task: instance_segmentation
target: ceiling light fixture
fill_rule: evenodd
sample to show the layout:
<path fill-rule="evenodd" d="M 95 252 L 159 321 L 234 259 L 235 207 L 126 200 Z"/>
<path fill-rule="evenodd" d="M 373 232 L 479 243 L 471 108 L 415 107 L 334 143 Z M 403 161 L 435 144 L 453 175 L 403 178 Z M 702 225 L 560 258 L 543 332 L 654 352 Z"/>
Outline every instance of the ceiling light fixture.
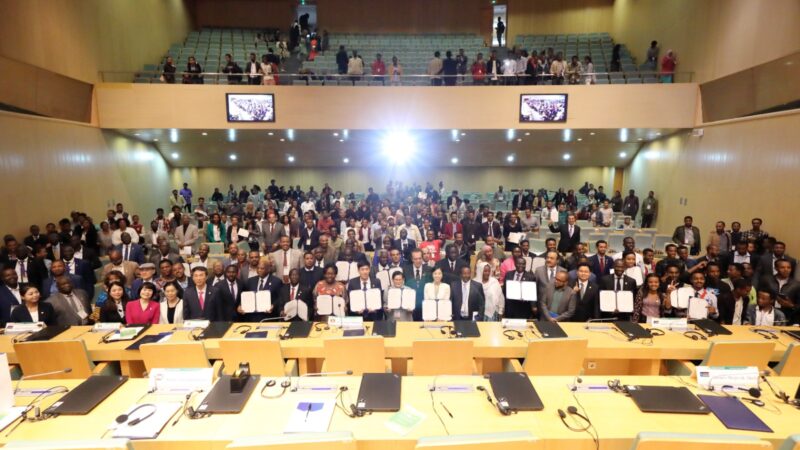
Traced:
<path fill-rule="evenodd" d="M 571 159 L 571 155 L 569 153 L 565 153 L 562 158 L 566 161 L 566 160 L 570 160 Z"/>
<path fill-rule="evenodd" d="M 229 157 L 229 159 L 233 161 L 237 160 L 237 155 L 235 154 L 230 154 Z"/>
<path fill-rule="evenodd" d="M 458 164 L 459 160 L 457 157 L 453 157 L 452 159 L 451 157 L 451 163 L 454 164 Z"/>

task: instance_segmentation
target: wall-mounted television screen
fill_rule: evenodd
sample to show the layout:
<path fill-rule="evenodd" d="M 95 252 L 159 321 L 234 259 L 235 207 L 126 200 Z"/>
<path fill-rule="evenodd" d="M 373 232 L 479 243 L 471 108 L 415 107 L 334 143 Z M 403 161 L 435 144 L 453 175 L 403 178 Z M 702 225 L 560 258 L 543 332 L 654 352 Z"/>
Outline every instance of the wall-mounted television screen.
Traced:
<path fill-rule="evenodd" d="M 243 94 L 227 93 L 227 118 L 228 122 L 275 122 L 274 94 Z"/>
<path fill-rule="evenodd" d="M 567 119 L 567 94 L 521 94 L 520 99 L 520 122 L 565 122 Z"/>

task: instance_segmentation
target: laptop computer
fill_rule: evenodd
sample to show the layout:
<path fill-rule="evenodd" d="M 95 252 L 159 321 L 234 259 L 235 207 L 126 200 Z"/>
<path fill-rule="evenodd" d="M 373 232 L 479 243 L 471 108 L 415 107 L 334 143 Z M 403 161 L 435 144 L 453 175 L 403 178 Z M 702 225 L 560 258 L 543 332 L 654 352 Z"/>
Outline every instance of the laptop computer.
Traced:
<path fill-rule="evenodd" d="M 699 395 L 698 397 L 704 402 L 718 419 L 729 429 L 764 432 L 773 432 L 773 430 L 768 426 L 755 414 L 736 397 L 722 397 L 711 395 Z"/>
<path fill-rule="evenodd" d="M 43 341 L 47 341 L 51 339 L 70 328 L 69 326 L 61 325 L 52 325 L 44 328 L 32 334 L 23 340 L 24 342 Z"/>
<path fill-rule="evenodd" d="M 557 323 L 546 321 L 534 321 L 534 325 L 543 338 L 564 338 L 568 337 L 565 331 L 561 328 L 559 324 Z"/>
<path fill-rule="evenodd" d="M 790 330 L 781 330 L 781 332 L 788 335 L 796 340 L 800 341 L 800 331 Z"/>
<path fill-rule="evenodd" d="M 398 411 L 401 406 L 401 378 L 399 375 L 390 373 L 364 373 L 361 382 L 357 398 L 356 408 L 365 412 L 385 412 Z"/>
<path fill-rule="evenodd" d="M 198 336 L 198 340 L 211 339 L 218 339 L 223 337 L 231 326 L 233 322 L 211 322 Z"/>
<path fill-rule="evenodd" d="M 209 393 L 198 406 L 197 411 L 204 413 L 235 414 L 241 412 L 254 390 L 260 379 L 260 375 L 251 375 L 240 393 L 232 393 L 230 384 L 231 380 L 231 375 L 222 375 Z"/>
<path fill-rule="evenodd" d="M 470 321 L 457 321 L 459 320 L 453 322 L 454 329 L 455 333 L 455 337 L 459 338 L 463 338 L 480 337 L 480 333 L 476 322 Z"/>
<path fill-rule="evenodd" d="M 159 342 L 162 339 L 168 336 L 174 334 L 171 332 L 163 332 L 153 335 L 145 335 L 135 342 L 128 346 L 125 350 L 139 350 L 140 346 L 146 344 Z"/>
<path fill-rule="evenodd" d="M 650 331 L 644 328 L 637 323 L 632 322 L 628 321 L 615 321 L 614 324 L 616 328 L 630 340 L 639 339 L 650 339 L 653 337 Z"/>
<path fill-rule="evenodd" d="M 518 372 L 494 372 L 487 375 L 489 379 L 491 387 L 495 397 L 498 402 L 507 402 L 509 410 L 516 411 L 535 411 L 542 410 L 544 406 L 539 396 L 532 385 L 527 374 Z"/>
<path fill-rule="evenodd" d="M 697 319 L 689 321 L 698 327 L 701 330 L 710 336 L 719 335 L 731 335 L 732 332 L 716 322 L 712 320 L 708 319 Z"/>
<path fill-rule="evenodd" d="M 709 414 L 711 409 L 697 397 L 686 387 L 664 386 L 651 386 L 629 385 L 625 387 L 630 396 L 642 412 L 668 413 L 689 414 Z"/>
<path fill-rule="evenodd" d="M 396 337 L 396 321 L 374 321 L 373 324 L 372 335 L 379 335 L 385 337 Z"/>
<path fill-rule="evenodd" d="M 313 324 L 312 322 L 300 321 L 294 321 L 296 322 L 291 322 L 288 328 L 282 336 L 283 339 L 302 338 L 308 337 L 311 331 Z"/>
<path fill-rule="evenodd" d="M 71 391 L 49 407 L 44 413 L 48 415 L 86 415 L 128 380 L 128 376 L 107 376 L 95 375 L 88 378 Z"/>

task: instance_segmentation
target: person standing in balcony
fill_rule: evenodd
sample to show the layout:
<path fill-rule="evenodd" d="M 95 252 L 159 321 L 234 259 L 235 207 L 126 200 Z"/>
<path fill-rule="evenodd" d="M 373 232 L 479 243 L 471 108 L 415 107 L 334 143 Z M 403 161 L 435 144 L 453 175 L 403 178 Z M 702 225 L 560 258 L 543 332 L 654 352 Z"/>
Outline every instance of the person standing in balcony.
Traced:
<path fill-rule="evenodd" d="M 661 83 L 674 83 L 674 77 L 675 69 L 678 63 L 677 57 L 673 50 L 668 50 L 661 63 Z"/>

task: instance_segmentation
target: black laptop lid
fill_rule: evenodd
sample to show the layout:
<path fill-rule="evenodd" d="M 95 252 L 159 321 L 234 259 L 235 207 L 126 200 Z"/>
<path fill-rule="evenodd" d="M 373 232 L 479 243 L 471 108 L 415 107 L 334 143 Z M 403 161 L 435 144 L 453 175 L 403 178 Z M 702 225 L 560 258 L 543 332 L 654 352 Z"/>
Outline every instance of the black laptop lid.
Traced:
<path fill-rule="evenodd" d="M 357 409 L 364 411 L 375 411 L 379 412 L 398 411 L 401 405 L 401 378 L 399 375 L 390 373 L 364 373 L 362 378 L 358 394 Z"/>
<path fill-rule="evenodd" d="M 309 336 L 313 323 L 304 321 L 294 321 L 296 322 L 291 322 L 287 330 L 284 332 L 283 336 L 285 339 L 300 338 L 305 338 Z"/>
<path fill-rule="evenodd" d="M 782 332 L 799 341 L 800 341 L 800 331 L 788 330 L 781 330 Z"/>
<path fill-rule="evenodd" d="M 707 334 L 712 336 L 715 335 L 730 335 L 733 333 L 721 325 L 714 321 L 709 319 L 694 319 L 696 320 L 689 321 L 695 325 Z"/>
<path fill-rule="evenodd" d="M 488 374 L 489 381 L 496 400 L 499 402 L 507 402 L 509 408 L 513 411 L 536 411 L 541 410 L 545 407 L 531 383 L 527 374 L 519 372 L 495 372 Z"/>
<path fill-rule="evenodd" d="M 211 322 L 198 337 L 200 339 L 215 339 L 222 338 L 231 326 L 233 322 Z"/>
<path fill-rule="evenodd" d="M 480 337 L 480 334 L 477 323 L 472 321 L 454 321 L 454 329 L 456 337 L 472 338 L 473 337 Z"/>
<path fill-rule="evenodd" d="M 373 324 L 372 335 L 379 335 L 385 337 L 396 337 L 396 321 L 375 321 Z"/>
<path fill-rule="evenodd" d="M 546 321 L 535 321 L 534 325 L 537 329 L 543 338 L 564 338 L 568 337 L 566 333 L 560 326 L 558 323 Z"/>
<path fill-rule="evenodd" d="M 213 388 L 200 404 L 197 409 L 198 412 L 207 413 L 230 414 L 240 413 L 253 392 L 260 378 L 259 375 L 251 375 L 244 387 L 240 393 L 232 393 L 230 385 L 231 376 L 227 375 L 222 375 L 217 381 Z"/>
<path fill-rule="evenodd" d="M 626 386 L 626 390 L 642 412 L 674 413 L 689 414 L 710 414 L 708 406 L 704 403 L 689 390 L 685 387 L 663 386 L 641 386 L 634 385 L 630 386 Z"/>
<path fill-rule="evenodd" d="M 620 332 L 627 336 L 629 340 L 636 339 L 649 339 L 653 337 L 649 330 L 646 329 L 637 323 L 632 322 L 628 321 L 615 321 L 614 324 Z"/>
<path fill-rule="evenodd" d="M 83 415 L 87 414 L 123 384 L 127 381 L 128 376 L 105 376 L 95 375 L 90 377 L 64 396 L 45 411 L 47 414 L 70 415 Z"/>
<path fill-rule="evenodd" d="M 41 330 L 34 333 L 29 336 L 24 340 L 25 342 L 42 341 L 47 341 L 60 334 L 70 328 L 69 326 L 61 325 L 53 325 L 45 327 Z"/>

